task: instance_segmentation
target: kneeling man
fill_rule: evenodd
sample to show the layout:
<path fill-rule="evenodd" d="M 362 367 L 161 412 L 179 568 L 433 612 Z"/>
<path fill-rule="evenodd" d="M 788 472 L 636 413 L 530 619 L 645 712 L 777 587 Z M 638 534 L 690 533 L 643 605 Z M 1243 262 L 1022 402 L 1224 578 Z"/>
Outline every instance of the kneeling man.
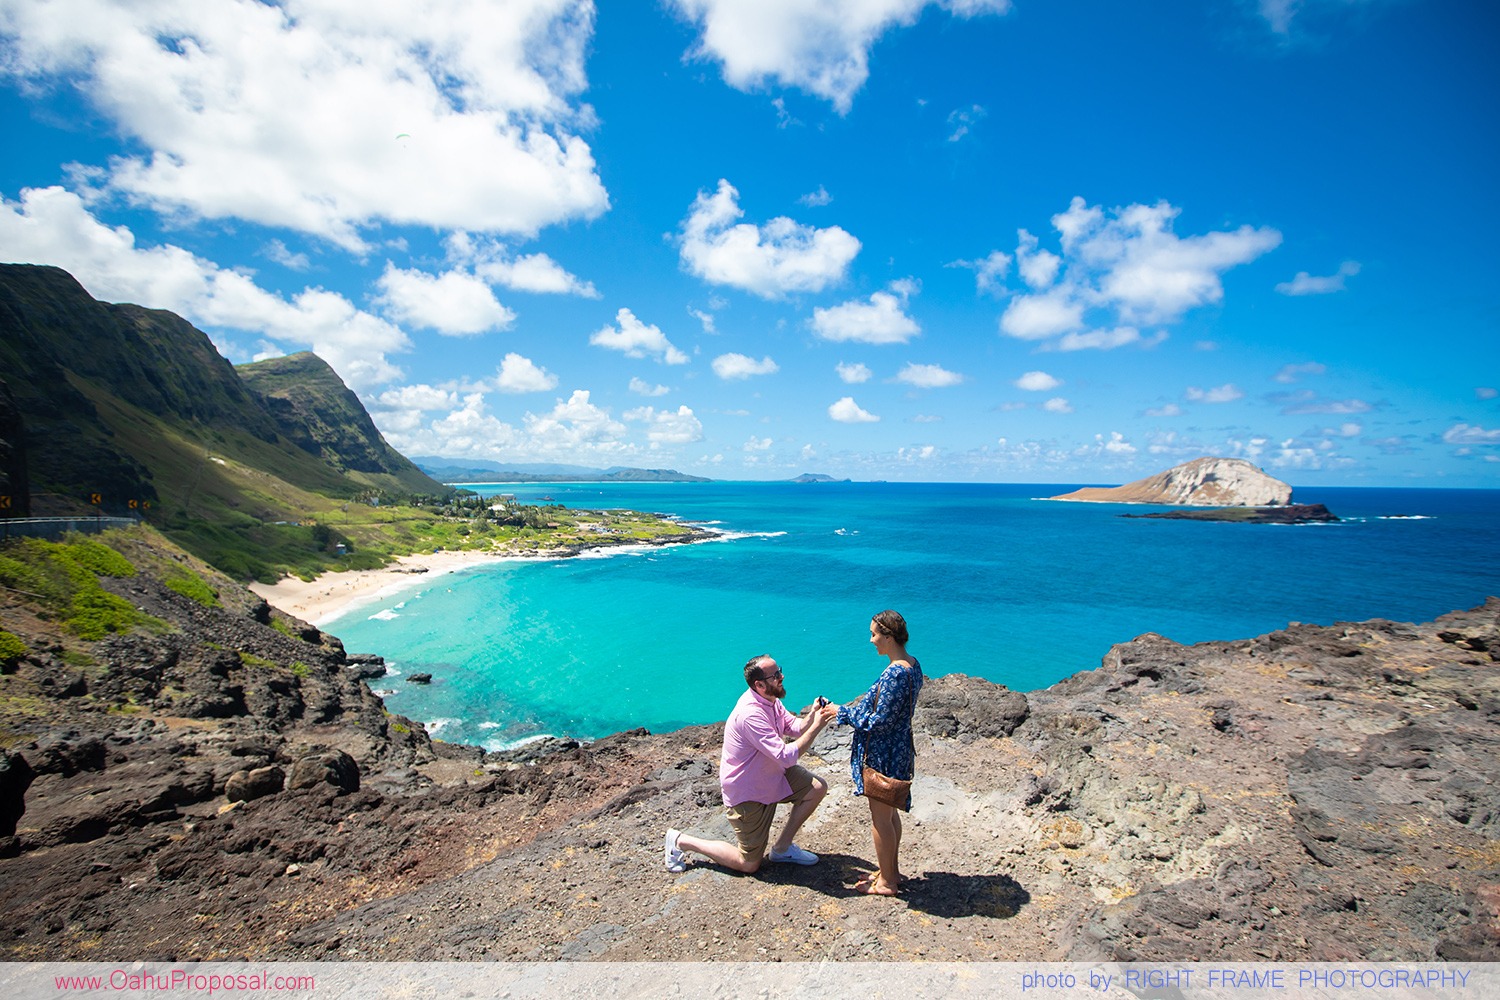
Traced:
<path fill-rule="evenodd" d="M 764 861 L 814 865 L 819 858 L 794 843 L 795 835 L 827 793 L 827 783 L 796 763 L 819 732 L 836 716 L 837 708 L 820 699 L 806 719 L 794 716 L 781 704 L 786 692 L 781 669 L 773 658 L 765 654 L 752 658 L 743 669 L 747 687 L 726 722 L 720 765 L 720 781 L 727 817 L 739 843 L 699 839 L 669 828 L 665 836 L 664 861 L 668 871 L 680 872 L 686 869 L 688 852 L 700 854 L 721 865 L 744 873 L 755 873 Z M 776 807 L 780 802 L 793 805 L 776 840 L 766 852 Z"/>

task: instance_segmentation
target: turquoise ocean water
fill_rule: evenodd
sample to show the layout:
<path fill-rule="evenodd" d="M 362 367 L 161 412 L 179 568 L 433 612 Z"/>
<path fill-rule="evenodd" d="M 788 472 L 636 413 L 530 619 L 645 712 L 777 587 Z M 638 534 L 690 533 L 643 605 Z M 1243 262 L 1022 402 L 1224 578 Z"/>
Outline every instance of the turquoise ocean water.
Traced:
<path fill-rule="evenodd" d="M 869 616 L 888 606 L 904 613 L 912 631 L 911 649 L 932 676 L 959 671 L 1030 691 L 1097 665 L 1110 646 L 1151 630 L 1183 643 L 1251 637 L 1299 621 L 1322 623 L 1375 617 L 1422 621 L 1500 593 L 1500 491 L 1297 488 L 1297 503 L 1324 503 L 1345 521 L 1333 525 L 1261 526 L 1120 518 L 1155 508 L 1042 501 L 1072 485 L 852 483 L 512 484 L 468 488 L 584 508 L 627 508 L 668 513 L 726 531 L 723 541 L 545 562 L 501 561 L 462 573 L 415 581 L 411 590 L 323 625 L 352 651 L 385 655 L 393 678 L 375 681 L 391 710 L 426 722 L 438 738 L 498 747 L 540 734 L 592 737 L 640 726 L 656 731 L 722 719 L 743 689 L 740 667 L 753 654 L 771 652 L 785 668 L 789 705 L 801 706 L 820 693 L 840 702 L 863 692 L 883 665 L 867 642 Z M 408 685 L 402 678 L 420 670 L 433 674 L 431 686 Z"/>

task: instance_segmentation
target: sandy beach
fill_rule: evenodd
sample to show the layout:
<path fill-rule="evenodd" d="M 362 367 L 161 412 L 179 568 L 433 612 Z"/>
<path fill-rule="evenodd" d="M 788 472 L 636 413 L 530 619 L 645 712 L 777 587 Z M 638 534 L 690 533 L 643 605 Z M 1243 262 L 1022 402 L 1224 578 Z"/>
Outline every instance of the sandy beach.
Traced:
<path fill-rule="evenodd" d="M 275 608 L 317 626 L 358 608 L 377 602 L 390 595 L 417 587 L 437 576 L 460 571 L 488 562 L 515 557 L 480 551 L 443 551 L 401 557 L 382 569 L 324 573 L 311 582 L 288 576 L 273 585 L 253 583 L 248 587 Z"/>

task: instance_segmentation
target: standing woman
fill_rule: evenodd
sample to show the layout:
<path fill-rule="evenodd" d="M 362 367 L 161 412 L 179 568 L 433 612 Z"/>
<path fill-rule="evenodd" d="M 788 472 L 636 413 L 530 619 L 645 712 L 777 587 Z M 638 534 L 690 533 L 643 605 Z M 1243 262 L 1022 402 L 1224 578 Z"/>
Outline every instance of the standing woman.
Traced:
<path fill-rule="evenodd" d="M 867 795 L 864 771 L 867 766 L 885 777 L 909 782 L 913 778 L 915 757 L 912 718 L 924 678 L 918 661 L 907 653 L 908 630 L 903 617 L 892 609 L 878 613 L 870 622 L 870 642 L 889 662 L 872 688 L 858 702 L 838 708 L 837 723 L 855 727 L 851 756 L 851 771 L 856 794 Z M 896 895 L 903 877 L 899 871 L 898 859 L 902 826 L 897 806 L 868 797 L 874 842 L 879 869 L 854 885 L 855 890 L 874 895 Z M 911 803 L 909 789 L 898 807 L 908 811 Z"/>

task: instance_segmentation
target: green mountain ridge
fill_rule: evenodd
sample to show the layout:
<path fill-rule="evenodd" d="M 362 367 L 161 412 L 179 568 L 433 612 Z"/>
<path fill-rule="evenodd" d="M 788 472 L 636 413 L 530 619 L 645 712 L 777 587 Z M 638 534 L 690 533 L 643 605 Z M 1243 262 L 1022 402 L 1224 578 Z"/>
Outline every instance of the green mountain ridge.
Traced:
<path fill-rule="evenodd" d="M 55 267 L 0 264 L 0 496 L 10 496 L 9 517 L 139 512 L 190 549 L 205 555 L 204 532 L 239 531 L 244 537 L 265 525 L 304 519 L 353 499 L 381 496 L 391 500 L 445 497 L 453 492 L 389 447 L 356 397 L 325 362 L 308 352 L 237 368 L 219 354 L 207 335 L 171 312 L 98 302 L 68 273 Z M 266 541 L 241 539 L 253 549 Z"/>

